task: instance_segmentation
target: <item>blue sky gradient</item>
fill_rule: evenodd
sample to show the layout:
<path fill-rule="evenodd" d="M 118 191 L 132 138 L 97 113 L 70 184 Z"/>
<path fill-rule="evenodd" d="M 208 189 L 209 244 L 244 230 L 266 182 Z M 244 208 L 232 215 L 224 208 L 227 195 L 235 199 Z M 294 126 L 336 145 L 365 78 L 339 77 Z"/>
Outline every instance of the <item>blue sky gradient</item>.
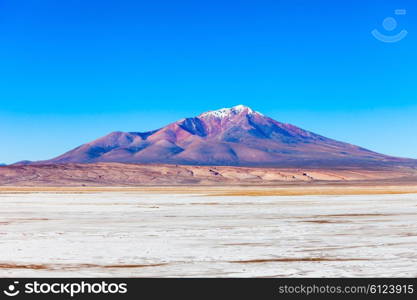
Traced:
<path fill-rule="evenodd" d="M 51 158 L 79 145 L 113 131 L 145 131 L 155 129 L 184 117 L 196 115 L 204 111 L 241 104 L 249 106 L 282 122 L 288 122 L 328 137 L 356 144 L 384 154 L 417 158 L 417 16 L 417 2 L 413 0 L 403 1 L 311 1 L 307 0 L 235 1 L 116 1 L 0 0 L 0 162 L 11 163 L 24 159 L 37 160 Z M 391 44 L 378 41 L 369 33 L 375 28 L 386 34 L 394 34 L 405 28 L 410 33 L 404 40 Z M 398 27 L 392 32 L 385 32 L 381 22 L 390 15 L 398 21 Z M 407 9 L 407 15 L 397 16 L 392 12 L 399 8 Z"/>

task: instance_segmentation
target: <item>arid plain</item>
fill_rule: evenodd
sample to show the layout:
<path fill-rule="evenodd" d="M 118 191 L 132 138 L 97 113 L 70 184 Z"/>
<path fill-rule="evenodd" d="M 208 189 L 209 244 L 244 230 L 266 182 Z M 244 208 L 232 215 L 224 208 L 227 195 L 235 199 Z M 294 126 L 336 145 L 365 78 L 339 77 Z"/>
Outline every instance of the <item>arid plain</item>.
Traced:
<path fill-rule="evenodd" d="M 404 168 L 393 170 L 365 170 L 269 169 L 217 167 L 161 166 L 148 167 L 119 164 L 99 164 L 88 167 L 88 177 L 83 171 L 83 165 L 68 165 L 65 172 L 54 173 L 48 170 L 49 177 L 42 171 L 55 166 L 12 166 L 0 168 L 0 199 L 2 206 L 0 213 L 0 276 L 48 276 L 207 277 L 237 277 L 376 276 L 417 276 L 417 182 L 414 176 L 414 169 Z M 112 178 L 124 181 L 110 183 Z M 140 179 L 147 184 L 134 184 Z"/>

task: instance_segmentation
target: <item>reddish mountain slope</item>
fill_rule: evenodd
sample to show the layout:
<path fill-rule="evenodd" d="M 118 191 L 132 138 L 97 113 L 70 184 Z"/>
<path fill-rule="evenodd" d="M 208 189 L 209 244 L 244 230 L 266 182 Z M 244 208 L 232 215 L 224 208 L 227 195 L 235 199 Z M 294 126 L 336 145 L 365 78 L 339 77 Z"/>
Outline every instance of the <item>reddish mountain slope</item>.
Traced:
<path fill-rule="evenodd" d="M 295 126 L 278 122 L 242 105 L 205 113 L 196 117 L 183 119 L 157 130 L 143 133 L 137 132 L 115 132 L 76 148 L 56 158 L 38 163 L 83 163 L 104 162 L 155 163 L 203 165 L 269 166 L 283 166 L 287 167 L 302 166 L 319 167 L 352 166 L 374 166 L 396 164 L 415 165 L 415 160 L 396 158 L 380 154 L 349 144 L 330 139 L 299 128 Z"/>

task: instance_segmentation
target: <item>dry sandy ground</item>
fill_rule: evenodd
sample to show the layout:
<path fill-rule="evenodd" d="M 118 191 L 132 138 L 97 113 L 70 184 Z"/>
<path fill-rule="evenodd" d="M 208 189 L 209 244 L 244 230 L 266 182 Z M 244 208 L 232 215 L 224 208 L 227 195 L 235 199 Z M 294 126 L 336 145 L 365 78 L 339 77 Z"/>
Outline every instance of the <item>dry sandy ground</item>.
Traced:
<path fill-rule="evenodd" d="M 173 185 L 271 185 L 286 183 L 305 183 L 321 181 L 326 182 L 341 182 L 391 180 L 413 180 L 417 183 L 417 173 L 415 169 L 408 167 L 365 169 L 350 168 L 340 169 L 311 169 L 266 168 L 231 167 L 223 166 L 192 166 L 170 165 L 147 165 L 112 163 L 99 163 L 95 164 L 32 165 L 6 166 L 0 168 L 0 186 L 108 186 Z"/>
<path fill-rule="evenodd" d="M 40 187 L 30 186 L 0 186 L 0 194 L 36 194 L 40 193 L 63 194 L 88 194 L 105 193 L 109 194 L 113 193 L 148 194 L 195 194 L 207 196 L 292 196 L 315 195 L 362 195 L 395 194 L 408 194 L 417 193 L 417 182 L 411 181 L 376 181 L 366 182 L 331 182 L 327 183 L 319 182 L 313 182 L 306 184 L 293 184 L 270 186 L 237 185 L 229 186 L 203 186 L 199 185 L 185 186 L 139 186 L 135 187 L 115 186 L 110 187 L 100 186 L 85 186 L 81 187 L 63 186 L 59 187 L 47 186 Z"/>
<path fill-rule="evenodd" d="M 243 188 L 208 187 L 178 188 L 95 188 L 75 189 L 29 188 L 23 191 L 16 188 L 2 188 L 0 216 L 0 276 L 55 276 L 200 277 L 245 277 L 366 276 L 371 277 L 394 276 L 417 277 L 417 195 L 412 185 L 400 187 L 340 186 L 324 187 L 344 193 L 347 189 L 389 191 L 406 189 L 411 194 L 347 195 L 317 195 L 326 191 L 317 187 L 300 187 L 308 195 L 276 196 L 299 190 L 290 187 L 266 188 L 247 187 Z M 241 196 L 242 190 L 251 196 Z"/>

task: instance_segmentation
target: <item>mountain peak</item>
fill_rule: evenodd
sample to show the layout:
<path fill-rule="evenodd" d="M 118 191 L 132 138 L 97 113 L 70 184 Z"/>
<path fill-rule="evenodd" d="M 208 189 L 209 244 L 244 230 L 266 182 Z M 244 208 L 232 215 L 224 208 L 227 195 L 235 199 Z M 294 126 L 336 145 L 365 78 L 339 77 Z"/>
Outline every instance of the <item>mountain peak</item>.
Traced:
<path fill-rule="evenodd" d="M 260 113 L 255 111 L 249 107 L 248 107 L 244 105 L 237 105 L 230 108 L 222 108 L 217 110 L 205 112 L 198 116 L 202 118 L 212 117 L 216 118 L 221 119 L 244 113 L 249 115 L 256 114 L 263 115 Z"/>
<path fill-rule="evenodd" d="M 106 162 L 208 165 L 235 165 L 239 166 L 292 167 L 318 166 L 323 167 L 344 167 L 359 166 L 392 165 L 400 163 L 417 165 L 416 161 L 404 160 L 379 154 L 353 145 L 329 139 L 289 124 L 281 123 L 263 115 L 244 105 L 235 106 L 206 112 L 196 117 L 183 119 L 156 130 L 143 133 L 137 132 L 115 132 L 106 136 L 80 146 L 54 159 L 37 163 L 83 163 Z M 30 162 L 21 162 L 21 164 L 30 164 Z"/>

